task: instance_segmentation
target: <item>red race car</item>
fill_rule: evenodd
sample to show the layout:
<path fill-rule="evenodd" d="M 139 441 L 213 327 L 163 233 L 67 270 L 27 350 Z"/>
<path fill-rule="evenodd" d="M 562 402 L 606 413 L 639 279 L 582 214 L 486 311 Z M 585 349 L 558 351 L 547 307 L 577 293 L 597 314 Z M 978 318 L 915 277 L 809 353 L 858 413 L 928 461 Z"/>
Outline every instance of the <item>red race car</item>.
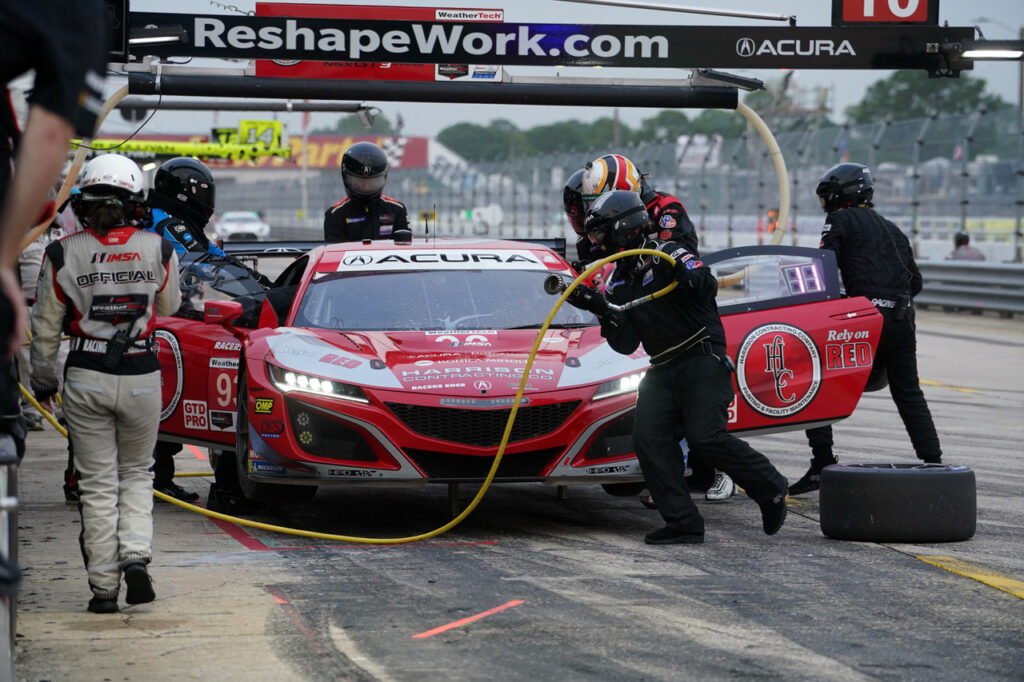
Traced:
<path fill-rule="evenodd" d="M 164 385 L 160 438 L 202 445 L 235 459 L 246 495 L 265 499 L 322 485 L 480 482 L 490 468 L 536 335 L 556 300 L 543 286 L 553 273 L 571 280 L 575 275 L 566 259 L 545 245 L 511 241 L 441 239 L 404 245 L 388 242 L 334 244 L 317 247 L 299 256 L 265 289 L 238 263 L 208 255 L 182 264 L 182 285 L 189 302 L 175 317 L 162 318 L 157 332 Z M 737 373 L 729 429 L 744 434 L 800 429 L 832 422 L 850 416 L 867 384 L 882 320 L 867 298 L 842 298 L 833 254 L 826 250 L 768 246 L 727 249 L 703 258 L 722 282 L 718 300 Z M 631 441 L 636 388 L 649 362 L 642 349 L 627 357 L 614 352 L 602 339 L 595 317 L 563 304 L 541 342 L 495 482 L 590 483 L 620 492 L 642 479 Z"/>

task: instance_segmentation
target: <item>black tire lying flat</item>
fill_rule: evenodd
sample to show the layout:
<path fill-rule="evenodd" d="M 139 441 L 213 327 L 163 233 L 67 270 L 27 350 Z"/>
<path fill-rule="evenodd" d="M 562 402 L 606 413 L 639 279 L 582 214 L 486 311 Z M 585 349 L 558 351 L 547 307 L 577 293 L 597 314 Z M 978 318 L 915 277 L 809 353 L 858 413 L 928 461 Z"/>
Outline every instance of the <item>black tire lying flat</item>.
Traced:
<path fill-rule="evenodd" d="M 825 536 L 835 539 L 880 542 L 920 543 L 958 541 L 970 539 L 976 531 L 976 485 L 974 471 L 965 466 L 912 463 L 886 464 L 837 464 L 826 467 L 822 472 L 820 490 L 820 527 Z"/>

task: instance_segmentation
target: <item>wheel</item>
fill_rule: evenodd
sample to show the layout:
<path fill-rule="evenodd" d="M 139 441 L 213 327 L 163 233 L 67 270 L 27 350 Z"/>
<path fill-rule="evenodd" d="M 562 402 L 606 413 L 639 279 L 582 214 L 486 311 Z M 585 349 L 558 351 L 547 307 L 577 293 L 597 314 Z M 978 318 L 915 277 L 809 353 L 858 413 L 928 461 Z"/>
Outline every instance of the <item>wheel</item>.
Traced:
<path fill-rule="evenodd" d="M 969 467 L 937 464 L 884 464 L 831 465 L 822 470 L 819 496 L 821 530 L 825 536 L 836 539 L 881 542 L 923 543 L 967 540 L 974 535 L 976 527 L 976 485 L 974 472 Z"/>
<path fill-rule="evenodd" d="M 243 367 L 239 368 L 239 382 L 237 402 L 238 408 L 236 423 L 236 463 L 239 485 L 244 496 L 251 500 L 275 503 L 302 502 L 313 498 L 317 491 L 317 486 L 308 486 L 273 484 L 254 481 L 248 476 L 249 466 L 248 458 L 249 448 L 247 398 L 247 384 Z"/>
<path fill-rule="evenodd" d="M 646 486 L 641 480 L 640 482 L 618 483 L 601 484 L 602 489 L 610 495 L 617 497 L 634 497 L 639 496 Z"/>

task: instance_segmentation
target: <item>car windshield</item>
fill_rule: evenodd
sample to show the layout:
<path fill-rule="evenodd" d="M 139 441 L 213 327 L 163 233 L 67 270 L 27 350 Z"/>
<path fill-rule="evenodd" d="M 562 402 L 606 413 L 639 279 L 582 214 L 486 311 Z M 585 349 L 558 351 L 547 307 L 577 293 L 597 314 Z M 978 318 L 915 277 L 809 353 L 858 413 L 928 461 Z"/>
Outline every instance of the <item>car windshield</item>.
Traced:
<path fill-rule="evenodd" d="M 264 289 L 241 263 L 239 259 L 230 257 L 226 258 L 211 254 L 199 254 L 187 253 L 182 256 L 180 262 L 179 280 L 184 300 L 196 302 L 219 299 L 232 299 L 242 296 L 264 293 Z"/>
<path fill-rule="evenodd" d="M 539 328 L 547 318 L 557 298 L 544 292 L 543 283 L 549 271 L 533 270 L 419 270 L 415 271 L 360 273 L 332 273 L 311 281 L 302 299 L 293 326 L 355 331 L 448 330 Z M 579 327 L 599 324 L 593 315 L 564 303 L 551 323 L 553 327 Z"/>

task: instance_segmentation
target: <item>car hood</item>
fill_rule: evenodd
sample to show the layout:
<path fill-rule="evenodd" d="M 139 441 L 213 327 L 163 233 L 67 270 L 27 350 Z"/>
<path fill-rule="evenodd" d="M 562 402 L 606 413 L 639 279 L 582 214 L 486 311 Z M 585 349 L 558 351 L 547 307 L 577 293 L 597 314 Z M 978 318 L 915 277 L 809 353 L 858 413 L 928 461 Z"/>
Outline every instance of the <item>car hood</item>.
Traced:
<path fill-rule="evenodd" d="M 516 393 L 538 330 L 497 330 L 409 332 L 340 332 L 283 327 L 265 339 L 272 355 L 267 360 L 289 370 L 362 386 L 459 396 L 508 396 Z M 647 368 L 649 359 L 641 350 L 628 356 L 616 353 L 604 342 L 597 327 L 568 330 L 547 330 L 531 368 L 526 390 L 530 392 L 576 387 L 596 383 Z"/>

